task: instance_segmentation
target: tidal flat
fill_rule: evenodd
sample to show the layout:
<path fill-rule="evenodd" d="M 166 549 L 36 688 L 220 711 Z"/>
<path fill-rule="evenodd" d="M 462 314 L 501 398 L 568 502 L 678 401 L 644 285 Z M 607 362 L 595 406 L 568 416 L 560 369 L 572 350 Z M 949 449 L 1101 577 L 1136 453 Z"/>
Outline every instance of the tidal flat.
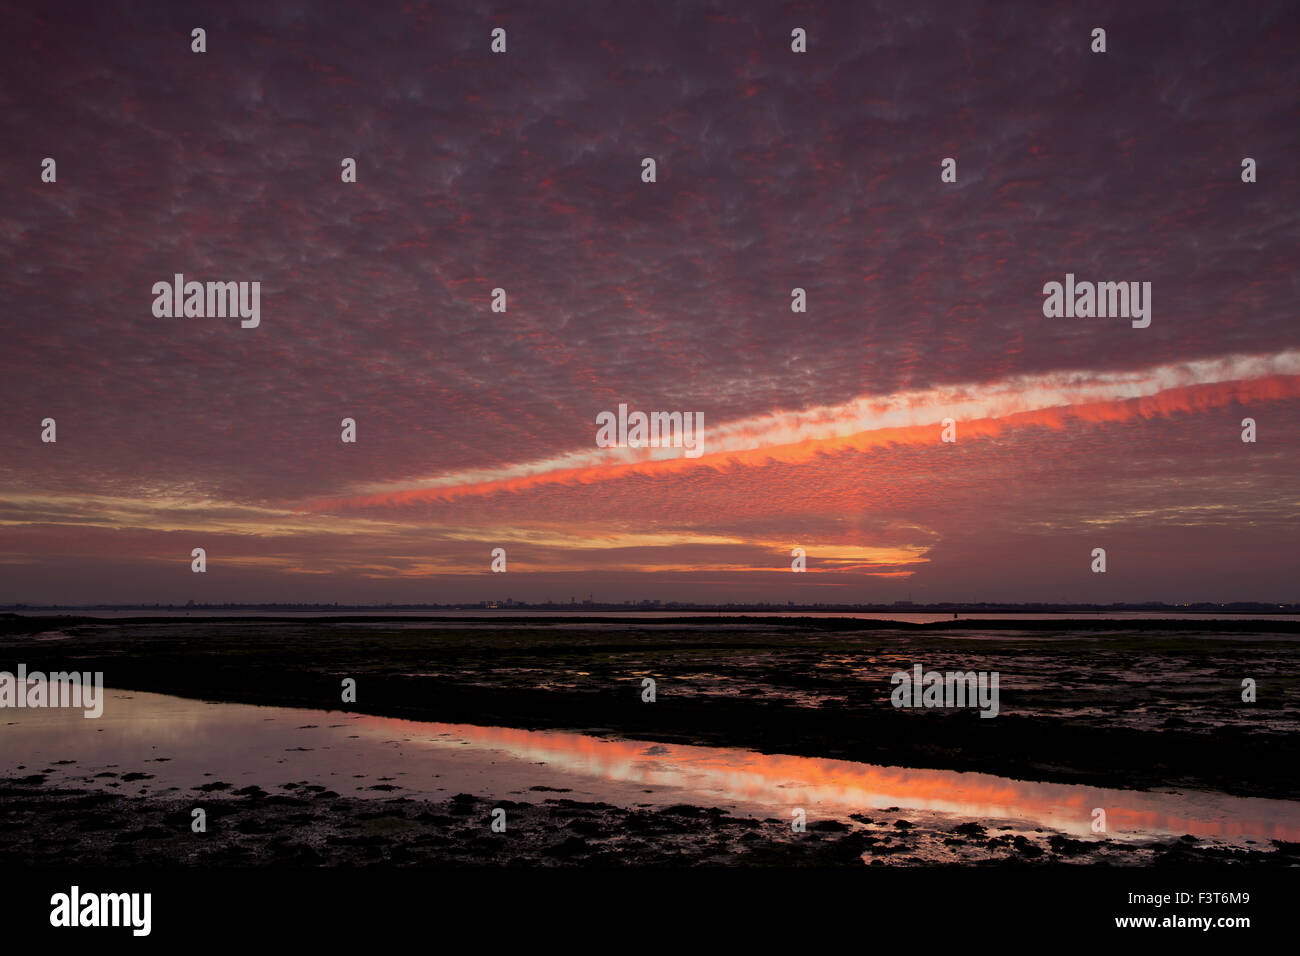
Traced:
<path fill-rule="evenodd" d="M 85 862 L 142 861 L 320 864 L 346 862 L 867 864 L 1293 862 L 1300 817 L 1296 774 L 1300 709 L 1300 628 L 1291 622 L 1050 622 L 1012 627 L 986 621 L 910 628 L 894 622 L 770 620 L 589 621 L 117 620 L 0 617 L 0 669 L 102 671 L 111 693 L 103 721 L 0 710 L 8 745 L 0 750 L 0 813 L 35 837 L 41 832 Z M 1001 700 L 997 718 L 981 719 L 976 710 L 907 710 L 891 706 L 890 675 L 918 663 L 928 669 L 999 671 Z M 233 708 L 190 714 L 185 700 L 259 706 L 299 737 L 261 738 Z M 216 826 L 197 843 L 179 821 L 198 795 Z M 39 864 L 46 840 L 5 840 L 0 858 Z M 1111 837 L 1088 831 L 1090 808 L 1101 801 L 1111 813 Z M 377 733 L 406 763 L 388 767 L 386 751 L 349 749 Z M 806 830 L 792 830 L 789 814 L 797 802 L 809 808 Z M 505 809 L 511 838 L 489 829 L 492 810 Z M 1242 679 L 1256 681 L 1257 701 L 1242 701 Z M 170 703 L 151 715 L 143 700 L 157 694 Z M 342 701 L 343 680 L 356 680 L 356 702 Z M 643 700 L 644 679 L 655 681 L 655 701 Z"/>

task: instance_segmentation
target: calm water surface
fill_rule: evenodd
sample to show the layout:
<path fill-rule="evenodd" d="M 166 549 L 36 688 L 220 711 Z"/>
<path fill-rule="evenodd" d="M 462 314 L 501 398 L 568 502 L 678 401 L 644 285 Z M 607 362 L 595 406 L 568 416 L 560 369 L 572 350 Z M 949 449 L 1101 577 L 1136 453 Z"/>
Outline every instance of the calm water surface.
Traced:
<path fill-rule="evenodd" d="M 1235 797 L 1213 792 L 1145 792 L 1021 781 L 988 774 L 886 767 L 840 760 L 761 754 L 741 749 L 679 745 L 560 732 L 421 722 L 326 711 L 205 702 L 158 694 L 106 690 L 104 715 L 87 720 L 79 710 L 0 710 L 0 773 L 19 776 L 49 771 L 47 786 L 101 786 L 125 794 L 191 792 L 201 785 L 224 781 L 234 789 L 254 784 L 274 793 L 285 783 L 317 783 L 346 796 L 444 799 L 461 791 L 489 798 L 537 802 L 555 796 L 627 806 L 659 806 L 682 803 L 725 808 L 737 815 L 788 820 L 794 807 L 805 808 L 810 822 L 897 807 L 912 819 L 949 818 L 1024 829 L 1039 827 L 1089 837 L 1093 807 L 1106 809 L 1109 838 L 1125 840 L 1188 834 L 1238 844 L 1248 840 L 1300 840 L 1300 801 Z M 123 782 L 125 773 L 147 773 L 149 778 Z"/>

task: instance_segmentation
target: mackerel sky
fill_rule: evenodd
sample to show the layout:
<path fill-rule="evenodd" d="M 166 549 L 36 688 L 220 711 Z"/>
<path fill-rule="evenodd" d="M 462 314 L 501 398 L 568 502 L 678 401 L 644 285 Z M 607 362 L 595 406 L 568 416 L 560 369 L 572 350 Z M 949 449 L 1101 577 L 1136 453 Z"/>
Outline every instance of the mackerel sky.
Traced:
<path fill-rule="evenodd" d="M 308 4 L 5 4 L 0 17 L 0 603 L 561 600 L 817 601 L 1300 601 L 1300 271 L 1300 7 L 1293 3 L 792 3 Z M 631 409 L 704 413 L 704 455 L 595 446 L 595 416 L 623 403 Z M 151 287 L 179 272 L 189 281 L 261 281 L 261 326 L 244 330 L 237 318 L 153 316 Z M 1150 281 L 1153 321 L 1043 316 L 1043 285 L 1069 274 L 1088 281 Z M 494 547 L 508 552 L 507 574 L 488 570 Z M 808 573 L 791 573 L 791 548 L 807 551 Z M 1107 29 L 1107 53 L 1090 52 L 1092 28 Z M 342 158 L 356 158 L 357 183 L 340 182 Z M 192 548 L 207 549 L 207 573 L 191 573 Z M 940 182 L 942 158 L 957 160 L 957 183 Z M 191 53 L 192 28 L 207 30 L 207 53 Z M 489 51 L 494 27 L 507 30 L 507 53 Z M 342 418 L 357 420 L 357 443 L 340 441 Z M 793 287 L 807 290 L 807 313 L 790 311 Z M 807 30 L 808 52 L 791 52 L 793 28 Z M 506 289 L 508 312 L 490 311 L 493 288 Z M 1258 182 L 1242 183 L 1242 158 L 1256 160 Z M 1107 549 L 1107 573 L 1089 570 L 1096 547 Z M 40 181 L 44 157 L 57 160 L 57 182 Z M 957 442 L 939 440 L 944 417 L 956 419 Z M 656 159 L 657 182 L 642 183 L 642 158 Z M 57 443 L 41 442 L 44 418 L 57 420 Z M 1257 421 L 1258 441 L 1241 441 L 1245 417 Z"/>

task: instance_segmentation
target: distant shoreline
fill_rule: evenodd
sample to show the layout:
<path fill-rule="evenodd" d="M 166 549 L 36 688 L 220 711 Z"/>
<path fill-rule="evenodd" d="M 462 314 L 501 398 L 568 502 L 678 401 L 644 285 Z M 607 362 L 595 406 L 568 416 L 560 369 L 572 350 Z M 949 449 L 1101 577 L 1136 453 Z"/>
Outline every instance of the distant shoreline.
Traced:
<path fill-rule="evenodd" d="M 694 625 L 716 627 L 721 621 L 741 625 L 825 631 L 868 630 L 958 631 L 984 630 L 1161 631 L 1235 633 L 1300 633 L 1300 616 L 1244 614 L 1218 618 L 1205 613 L 1189 617 L 1104 618 L 1036 617 L 956 617 L 927 622 L 857 617 L 839 613 L 763 615 L 727 611 L 725 617 L 666 612 L 654 617 L 593 614 L 483 614 L 472 616 L 449 614 L 334 614 L 308 611 L 254 614 L 229 613 L 216 615 L 191 612 L 159 612 L 137 616 L 115 616 L 27 611 L 21 613 L 0 611 L 0 633 L 31 633 L 44 624 L 62 627 L 111 621 L 115 624 L 152 623 L 175 620 L 199 624 L 309 621 L 315 624 L 346 623 L 350 624 L 407 622 L 497 626 L 504 624 L 634 624 L 640 627 Z"/>
<path fill-rule="evenodd" d="M 1300 603 L 1229 602 L 1175 605 L 1153 602 L 1100 605 L 1063 603 L 968 603 L 946 602 L 927 604 L 819 604 L 815 605 L 775 604 L 698 604 L 679 602 L 605 603 L 589 602 L 566 604 L 486 601 L 450 604 L 289 604 L 285 603 L 165 604 L 104 604 L 52 605 L 16 603 L 0 606 L 0 613 L 32 614 L 46 612 L 74 613 L 138 611 L 151 613 L 172 612 L 189 615 L 196 612 L 363 613 L 408 615 L 423 612 L 496 612 L 511 614 L 534 612 L 550 615 L 609 613 L 622 614 L 743 614 L 747 615 L 834 614 L 950 614 L 967 615 L 1018 614 L 1170 614 L 1176 616 L 1218 614 L 1241 615 L 1300 615 Z"/>

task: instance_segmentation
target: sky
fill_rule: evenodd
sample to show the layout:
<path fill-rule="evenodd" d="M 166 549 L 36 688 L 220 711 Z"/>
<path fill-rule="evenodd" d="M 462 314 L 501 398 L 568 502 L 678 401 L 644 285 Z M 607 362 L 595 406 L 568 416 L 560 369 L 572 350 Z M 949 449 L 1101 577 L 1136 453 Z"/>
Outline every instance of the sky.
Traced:
<path fill-rule="evenodd" d="M 0 603 L 612 601 L 784 602 L 1001 601 L 1300 601 L 1300 271 L 1300 7 L 1293 3 L 782 3 L 257 3 L 4 4 L 0 75 Z M 260 324 L 245 329 L 238 317 L 155 315 L 153 285 L 185 281 L 260 282 Z M 598 445 L 597 415 L 627 409 L 703 415 L 700 452 Z M 1151 282 L 1149 327 L 1125 319 L 1044 315 L 1045 283 Z M 1106 52 L 1092 52 L 1094 27 L 1106 29 Z M 192 52 L 193 28 L 205 29 L 206 53 Z M 807 52 L 792 51 L 793 29 L 806 30 Z M 356 160 L 356 182 L 342 182 L 343 159 Z"/>

